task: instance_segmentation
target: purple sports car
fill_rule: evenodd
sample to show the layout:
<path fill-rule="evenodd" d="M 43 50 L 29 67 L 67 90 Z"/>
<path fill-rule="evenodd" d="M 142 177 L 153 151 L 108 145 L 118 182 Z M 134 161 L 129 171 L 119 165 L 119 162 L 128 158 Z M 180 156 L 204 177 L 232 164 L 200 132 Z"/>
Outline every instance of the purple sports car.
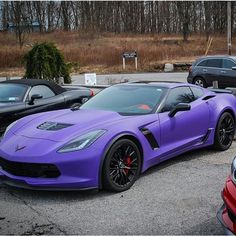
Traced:
<path fill-rule="evenodd" d="M 235 130 L 236 99 L 233 95 L 220 90 L 216 92 L 192 85 L 181 83 L 147 82 L 136 82 L 116 85 L 105 89 L 79 108 L 70 109 L 41 113 L 25 117 L 11 124 L 7 129 L 0 143 L 0 178 L 3 183 L 14 186 L 33 189 L 68 190 L 103 188 L 114 191 L 123 191 L 128 189 L 132 186 L 139 175 L 150 167 L 187 151 L 204 147 L 211 146 L 218 150 L 226 150 L 231 146 Z"/>

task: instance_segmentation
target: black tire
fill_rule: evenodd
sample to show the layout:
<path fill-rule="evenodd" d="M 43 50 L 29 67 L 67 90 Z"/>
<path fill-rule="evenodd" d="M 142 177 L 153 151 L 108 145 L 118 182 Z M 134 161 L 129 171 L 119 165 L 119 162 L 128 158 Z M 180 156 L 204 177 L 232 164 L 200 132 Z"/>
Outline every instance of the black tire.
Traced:
<path fill-rule="evenodd" d="M 213 148 L 217 150 L 224 151 L 228 149 L 231 145 L 233 141 L 234 137 L 235 129 L 235 122 L 234 117 L 228 112 L 226 112 L 222 114 L 218 121 L 215 132 L 214 143 Z"/>
<path fill-rule="evenodd" d="M 140 173 L 141 169 L 141 155 L 139 149 L 135 143 L 128 139 L 120 139 L 112 145 L 106 156 L 104 161 L 102 173 L 103 187 L 104 189 L 117 192 L 121 192 L 129 189 L 134 183 L 137 179 Z"/>
<path fill-rule="evenodd" d="M 195 77 L 193 81 L 193 84 L 197 85 L 201 87 L 206 88 L 207 86 L 207 84 L 205 80 L 201 77 Z"/>

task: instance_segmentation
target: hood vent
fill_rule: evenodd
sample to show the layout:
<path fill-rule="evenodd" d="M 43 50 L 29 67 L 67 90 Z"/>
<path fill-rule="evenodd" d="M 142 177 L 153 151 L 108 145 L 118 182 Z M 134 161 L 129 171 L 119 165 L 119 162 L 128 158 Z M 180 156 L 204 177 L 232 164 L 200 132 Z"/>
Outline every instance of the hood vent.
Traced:
<path fill-rule="evenodd" d="M 45 122 L 41 124 L 37 127 L 37 129 L 44 130 L 52 131 L 56 131 L 72 126 L 73 124 L 60 123 L 54 122 Z"/>

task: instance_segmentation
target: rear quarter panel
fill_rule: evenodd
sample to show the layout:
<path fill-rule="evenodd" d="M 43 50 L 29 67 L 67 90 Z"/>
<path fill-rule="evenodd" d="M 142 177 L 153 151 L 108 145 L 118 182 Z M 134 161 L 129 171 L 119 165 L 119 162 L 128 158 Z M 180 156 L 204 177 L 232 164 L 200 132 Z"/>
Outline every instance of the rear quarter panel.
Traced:
<path fill-rule="evenodd" d="M 235 120 L 236 114 L 236 99 L 234 95 L 230 94 L 218 94 L 213 98 L 209 99 L 208 102 L 210 110 L 210 114 L 211 126 L 215 128 L 220 117 L 223 113 L 227 111 L 231 112 Z"/>

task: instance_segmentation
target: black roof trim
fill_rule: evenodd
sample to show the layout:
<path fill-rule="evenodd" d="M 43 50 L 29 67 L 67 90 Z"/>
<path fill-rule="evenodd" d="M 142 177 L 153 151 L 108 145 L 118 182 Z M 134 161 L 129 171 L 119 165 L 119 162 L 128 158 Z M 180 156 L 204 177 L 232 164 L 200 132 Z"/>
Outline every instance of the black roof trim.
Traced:
<path fill-rule="evenodd" d="M 27 85 L 32 87 L 38 85 L 43 85 L 47 86 L 53 90 L 56 95 L 60 94 L 66 91 L 66 89 L 51 81 L 40 79 L 16 79 L 12 80 L 7 80 L 0 82 L 1 83 L 5 83 L 20 84 Z"/>

